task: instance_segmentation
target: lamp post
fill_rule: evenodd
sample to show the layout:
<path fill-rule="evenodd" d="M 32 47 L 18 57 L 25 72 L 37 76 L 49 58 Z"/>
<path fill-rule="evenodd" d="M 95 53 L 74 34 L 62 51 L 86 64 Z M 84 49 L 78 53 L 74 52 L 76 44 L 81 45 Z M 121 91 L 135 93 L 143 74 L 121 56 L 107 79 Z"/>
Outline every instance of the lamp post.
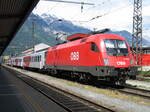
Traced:
<path fill-rule="evenodd" d="M 56 20 L 55 20 L 49 24 L 51 33 L 54 33 L 52 31 L 53 29 L 52 24 L 56 23 L 54 22 L 59 22 L 64 21 L 62 19 L 58 19 Z M 61 33 L 57 33 L 55 34 L 56 36 L 56 40 L 58 43 L 56 44 L 60 43 L 57 41 L 60 39 L 59 34 Z"/>
<path fill-rule="evenodd" d="M 32 20 L 32 34 L 33 44 L 32 42 L 33 46 L 33 52 L 35 52 L 35 47 L 34 49 L 35 43 L 35 25 L 36 19 L 34 17 Z"/>
<path fill-rule="evenodd" d="M 37 19 L 33 18 L 32 21 L 32 40 L 33 44 L 32 42 L 33 46 L 33 52 L 35 52 L 35 43 L 36 45 L 35 40 L 35 27 L 36 29 L 35 23 Z M 59 22 L 64 21 L 62 19 L 58 19 L 53 21 L 49 24 L 50 28 L 50 32 L 53 33 L 52 30 L 52 24 L 56 23 L 54 22 Z"/>

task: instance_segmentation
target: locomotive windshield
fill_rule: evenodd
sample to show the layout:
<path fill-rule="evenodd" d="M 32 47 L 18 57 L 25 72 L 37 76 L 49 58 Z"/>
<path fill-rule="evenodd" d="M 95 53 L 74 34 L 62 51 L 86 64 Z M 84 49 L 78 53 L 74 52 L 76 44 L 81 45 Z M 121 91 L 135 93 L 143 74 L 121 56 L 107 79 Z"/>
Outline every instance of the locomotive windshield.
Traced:
<path fill-rule="evenodd" d="M 104 41 L 105 43 L 107 52 L 109 56 L 127 56 L 128 55 L 128 51 L 127 46 L 124 40 L 112 39 L 105 39 Z"/>

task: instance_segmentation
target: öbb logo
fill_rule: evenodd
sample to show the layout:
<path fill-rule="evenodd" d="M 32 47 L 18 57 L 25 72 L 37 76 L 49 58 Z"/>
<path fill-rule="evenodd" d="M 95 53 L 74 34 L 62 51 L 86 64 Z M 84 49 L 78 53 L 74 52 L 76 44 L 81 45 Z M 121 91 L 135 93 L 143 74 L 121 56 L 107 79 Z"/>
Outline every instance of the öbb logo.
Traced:
<path fill-rule="evenodd" d="M 79 52 L 71 52 L 70 57 L 71 60 L 79 60 Z"/>
<path fill-rule="evenodd" d="M 126 63 L 122 61 L 118 61 L 117 64 L 118 65 L 125 65 Z"/>

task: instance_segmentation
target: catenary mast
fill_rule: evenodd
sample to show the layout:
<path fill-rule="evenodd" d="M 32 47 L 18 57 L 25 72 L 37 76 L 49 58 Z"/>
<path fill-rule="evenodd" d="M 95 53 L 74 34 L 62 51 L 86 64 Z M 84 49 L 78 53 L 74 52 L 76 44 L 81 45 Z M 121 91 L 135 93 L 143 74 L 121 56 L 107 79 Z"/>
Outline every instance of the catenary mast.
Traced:
<path fill-rule="evenodd" d="M 134 52 L 134 54 L 136 58 L 137 64 L 140 65 L 142 64 L 142 0 L 134 0 L 134 5 L 133 20 L 133 30 L 132 45 L 132 49 Z"/>

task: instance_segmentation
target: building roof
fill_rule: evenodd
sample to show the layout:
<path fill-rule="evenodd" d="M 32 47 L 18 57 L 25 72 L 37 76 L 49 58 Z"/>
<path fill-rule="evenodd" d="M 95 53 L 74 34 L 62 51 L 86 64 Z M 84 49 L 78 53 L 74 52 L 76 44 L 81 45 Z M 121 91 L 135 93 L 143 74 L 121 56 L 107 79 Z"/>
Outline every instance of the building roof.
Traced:
<path fill-rule="evenodd" d="M 33 47 L 31 48 L 29 48 L 25 50 L 21 53 L 22 56 L 34 53 L 35 52 L 39 52 L 47 50 L 50 46 L 46 44 L 42 43 L 35 45 L 33 49 Z"/>
<path fill-rule="evenodd" d="M 50 46 L 44 43 L 41 43 L 34 46 L 34 51 L 37 52 L 42 51 L 49 48 Z"/>
<path fill-rule="evenodd" d="M 18 31 L 22 25 L 33 9 L 39 1 L 40 0 L 0 0 L 0 55 L 1 55 L 10 42 Z"/>

